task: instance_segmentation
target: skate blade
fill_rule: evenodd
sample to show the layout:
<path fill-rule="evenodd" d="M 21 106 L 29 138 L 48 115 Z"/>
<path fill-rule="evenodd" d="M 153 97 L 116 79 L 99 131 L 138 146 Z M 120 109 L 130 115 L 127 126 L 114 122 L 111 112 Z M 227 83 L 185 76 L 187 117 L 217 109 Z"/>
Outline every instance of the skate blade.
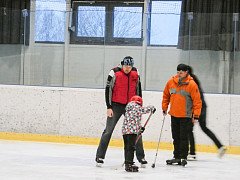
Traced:
<path fill-rule="evenodd" d="M 126 170 L 126 172 L 133 173 L 139 172 L 139 170 L 137 169 L 133 169 L 135 170 Z"/>
<path fill-rule="evenodd" d="M 175 163 L 171 163 L 173 164 L 167 164 L 165 165 L 178 167 L 180 166 L 185 167 L 187 165 L 185 164 L 186 165 Z"/>
<path fill-rule="evenodd" d="M 187 158 L 188 161 L 197 161 L 197 158 Z"/>
<path fill-rule="evenodd" d="M 171 165 L 178 166 L 183 164 L 180 163 L 176 163 L 178 162 L 174 163 L 166 162 L 166 165 Z"/>
<path fill-rule="evenodd" d="M 141 164 L 140 167 L 142 168 L 146 168 L 147 167 L 146 164 Z"/>
<path fill-rule="evenodd" d="M 103 163 L 96 163 L 96 167 L 102 167 Z"/>

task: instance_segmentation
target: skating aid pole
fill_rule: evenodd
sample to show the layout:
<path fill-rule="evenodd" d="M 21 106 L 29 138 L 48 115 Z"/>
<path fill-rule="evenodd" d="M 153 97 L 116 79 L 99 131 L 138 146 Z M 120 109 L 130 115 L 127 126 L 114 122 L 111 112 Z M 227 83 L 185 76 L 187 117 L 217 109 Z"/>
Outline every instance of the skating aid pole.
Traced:
<path fill-rule="evenodd" d="M 148 122 L 150 119 L 153 113 L 152 110 L 151 112 L 143 127 L 145 128 L 148 123 Z M 135 146 L 136 145 L 138 141 L 142 135 L 142 134 L 139 130 L 139 134 L 138 132 L 136 140 L 135 142 Z"/>
<path fill-rule="evenodd" d="M 152 168 L 155 168 L 155 165 L 158 153 L 159 146 L 161 138 L 163 128 L 164 124 L 165 118 L 166 115 L 165 114 L 162 121 L 162 125 L 159 137 L 158 144 L 155 156 L 154 163 L 152 164 Z"/>

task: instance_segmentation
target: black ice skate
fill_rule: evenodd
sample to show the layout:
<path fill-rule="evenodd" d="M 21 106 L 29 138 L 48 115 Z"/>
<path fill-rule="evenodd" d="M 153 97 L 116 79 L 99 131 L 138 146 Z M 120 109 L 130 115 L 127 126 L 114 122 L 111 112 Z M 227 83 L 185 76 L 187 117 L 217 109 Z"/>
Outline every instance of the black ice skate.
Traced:
<path fill-rule="evenodd" d="M 141 165 L 141 168 L 146 168 L 146 164 L 148 164 L 148 162 L 143 158 L 139 161 Z"/>
<path fill-rule="evenodd" d="M 183 166 L 187 165 L 187 160 L 185 159 L 181 159 L 181 165 Z"/>
<path fill-rule="evenodd" d="M 181 159 L 173 158 L 174 159 L 166 160 L 167 165 L 181 165 Z"/>
<path fill-rule="evenodd" d="M 125 170 L 128 172 L 138 172 L 138 169 L 139 167 L 133 164 L 125 164 Z"/>
<path fill-rule="evenodd" d="M 102 167 L 103 162 L 104 164 L 103 158 L 97 158 L 95 159 L 96 163 L 97 168 L 98 167 Z"/>

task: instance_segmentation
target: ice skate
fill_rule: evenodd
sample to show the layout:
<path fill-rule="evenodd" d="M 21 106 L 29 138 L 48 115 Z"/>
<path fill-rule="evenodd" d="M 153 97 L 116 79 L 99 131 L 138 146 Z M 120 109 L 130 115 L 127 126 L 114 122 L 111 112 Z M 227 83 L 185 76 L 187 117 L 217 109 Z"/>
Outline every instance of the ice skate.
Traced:
<path fill-rule="evenodd" d="M 185 159 L 181 159 L 180 164 L 181 162 L 181 165 L 185 167 L 186 164 L 187 166 L 187 160 Z"/>
<path fill-rule="evenodd" d="M 172 158 L 174 159 L 166 160 L 167 165 L 175 165 L 173 164 L 177 165 L 181 165 L 181 160 L 180 159 Z"/>
<path fill-rule="evenodd" d="M 226 150 L 227 150 L 225 146 L 221 146 L 223 147 L 219 148 L 218 153 L 218 157 L 221 158 L 223 157 L 226 152 Z"/>
<path fill-rule="evenodd" d="M 139 161 L 141 165 L 141 168 L 146 168 L 146 164 L 148 164 L 148 162 L 144 159 L 146 158 L 143 158 Z"/>
<path fill-rule="evenodd" d="M 138 172 L 138 169 L 139 167 L 133 164 L 125 164 L 125 170 L 128 172 Z"/>
<path fill-rule="evenodd" d="M 196 161 L 197 159 L 197 158 L 196 154 L 190 154 L 187 156 L 187 160 L 192 161 Z"/>
<path fill-rule="evenodd" d="M 96 163 L 96 167 L 102 167 L 103 163 L 104 163 L 103 158 L 97 158 L 95 159 Z"/>

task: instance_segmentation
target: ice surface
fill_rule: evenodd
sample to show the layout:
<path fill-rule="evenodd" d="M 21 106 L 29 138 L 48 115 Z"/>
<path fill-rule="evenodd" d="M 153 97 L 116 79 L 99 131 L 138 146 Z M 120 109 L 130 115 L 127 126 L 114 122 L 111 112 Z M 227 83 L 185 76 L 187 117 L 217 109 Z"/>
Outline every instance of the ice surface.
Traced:
<path fill-rule="evenodd" d="M 172 152 L 163 150 L 160 149 L 157 158 L 156 167 L 152 169 L 151 165 L 155 157 L 156 150 L 146 150 L 146 159 L 149 163 L 146 168 L 140 168 L 138 173 L 132 173 L 126 172 L 122 166 L 124 160 L 123 155 L 123 148 L 115 148 L 109 147 L 103 167 L 100 168 L 95 166 L 95 155 L 97 146 L 93 146 L 69 144 L 46 143 L 32 142 L 10 141 L 0 140 L 0 180 L 49 180 L 70 180 L 74 179 L 83 180 L 112 180 L 125 179 L 132 180 L 136 179 L 141 180 L 151 180 L 155 179 L 162 180 L 184 180 L 188 179 L 195 180 L 229 180 L 227 179 L 235 180 L 239 179 L 240 173 L 240 155 L 226 155 L 221 159 L 217 158 L 217 154 L 203 153 L 198 153 L 197 155 L 198 161 L 188 161 L 187 167 L 166 165 L 165 162 L 166 159 L 172 158 Z"/>

